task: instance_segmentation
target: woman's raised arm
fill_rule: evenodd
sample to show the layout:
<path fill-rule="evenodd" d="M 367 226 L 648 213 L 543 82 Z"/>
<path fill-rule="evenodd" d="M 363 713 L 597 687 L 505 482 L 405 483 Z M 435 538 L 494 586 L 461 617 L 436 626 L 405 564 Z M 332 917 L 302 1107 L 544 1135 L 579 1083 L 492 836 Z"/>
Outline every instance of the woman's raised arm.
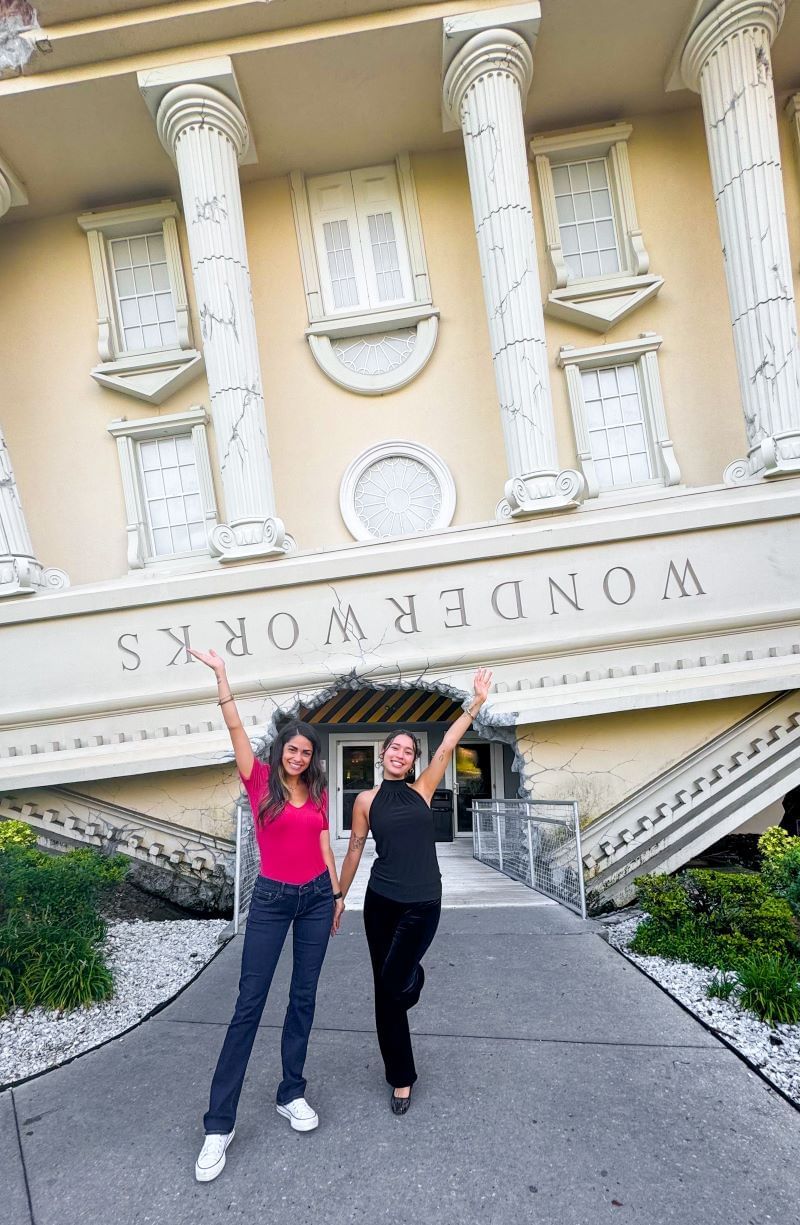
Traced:
<path fill-rule="evenodd" d="M 227 678 L 225 662 L 213 649 L 205 652 L 188 648 L 191 655 L 209 667 L 215 673 L 219 694 L 218 703 L 223 713 L 223 717 L 229 733 L 235 756 L 236 764 L 241 775 L 245 780 L 249 779 L 254 763 L 254 756 L 250 741 L 243 727 Z"/>
<path fill-rule="evenodd" d="M 447 766 L 455 749 L 487 698 L 493 675 L 489 669 L 478 668 L 473 679 L 473 697 L 464 713 L 449 727 L 439 747 L 429 764 L 411 786 L 425 798 L 426 802 L 430 804 L 434 792 L 444 777 Z"/>

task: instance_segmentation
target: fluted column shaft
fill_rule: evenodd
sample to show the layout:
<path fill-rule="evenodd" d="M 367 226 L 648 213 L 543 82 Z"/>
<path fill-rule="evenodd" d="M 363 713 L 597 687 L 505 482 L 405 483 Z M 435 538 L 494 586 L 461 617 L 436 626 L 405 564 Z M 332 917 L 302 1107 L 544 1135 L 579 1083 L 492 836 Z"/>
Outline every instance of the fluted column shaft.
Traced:
<path fill-rule="evenodd" d="M 682 57 L 683 79 L 701 95 L 713 186 L 721 235 L 739 381 L 749 448 L 748 458 L 730 465 L 725 479 L 733 483 L 800 470 L 800 360 L 770 51 L 785 11 L 785 0 L 723 0 L 691 34 Z"/>
<path fill-rule="evenodd" d="M 497 27 L 474 35 L 455 57 L 444 79 L 444 106 L 462 129 L 509 477 L 505 491 L 507 505 L 498 507 L 499 514 L 531 514 L 577 504 L 582 494 L 583 479 L 578 473 L 559 473 L 531 201 L 522 105 L 532 81 L 532 54 L 526 41 L 513 31 Z"/>
<path fill-rule="evenodd" d="M 20 500 L 10 456 L 3 432 L 0 427 L 0 596 L 20 594 L 29 594 L 42 590 L 60 590 L 69 586 L 68 576 L 62 571 L 55 568 L 45 569 L 36 557 Z"/>
<path fill-rule="evenodd" d="M 288 544 L 283 525 L 276 513 L 258 347 L 237 162 L 249 143 L 246 121 L 239 107 L 220 91 L 201 82 L 176 86 L 165 95 L 156 113 L 159 137 L 177 164 L 204 347 L 204 352 L 228 523 L 217 526 L 211 536 L 211 548 L 225 560 L 284 553 Z"/>

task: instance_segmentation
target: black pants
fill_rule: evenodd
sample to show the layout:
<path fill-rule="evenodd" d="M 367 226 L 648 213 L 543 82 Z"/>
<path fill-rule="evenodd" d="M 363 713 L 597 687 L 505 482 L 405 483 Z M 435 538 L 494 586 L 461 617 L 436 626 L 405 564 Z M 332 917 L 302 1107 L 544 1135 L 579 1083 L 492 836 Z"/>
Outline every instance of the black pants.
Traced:
<path fill-rule="evenodd" d="M 431 944 L 438 926 L 441 910 L 440 900 L 417 903 L 401 903 L 387 898 L 367 887 L 364 906 L 364 922 L 373 970 L 377 1035 L 385 1067 L 386 1080 L 394 1088 L 412 1085 L 417 1079 L 411 1043 L 407 1012 L 418 1002 L 424 981 L 421 959 Z"/>

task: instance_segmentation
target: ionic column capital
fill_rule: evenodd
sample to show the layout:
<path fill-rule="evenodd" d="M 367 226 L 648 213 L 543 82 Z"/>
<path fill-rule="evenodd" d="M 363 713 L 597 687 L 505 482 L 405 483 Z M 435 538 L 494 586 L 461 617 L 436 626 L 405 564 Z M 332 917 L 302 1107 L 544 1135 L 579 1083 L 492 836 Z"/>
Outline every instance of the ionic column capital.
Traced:
<path fill-rule="evenodd" d="M 723 0 L 697 25 L 688 38 L 681 57 L 681 75 L 687 88 L 699 92 L 701 75 L 710 57 L 722 47 L 731 38 L 747 30 L 763 30 L 770 47 L 781 26 L 785 13 L 787 0 Z"/>
<path fill-rule="evenodd" d="M 517 83 L 523 104 L 529 91 L 533 74 L 533 58 L 531 50 L 525 39 L 513 30 L 499 27 L 484 30 L 474 35 L 457 53 L 448 69 L 443 82 L 443 100 L 445 109 L 454 122 L 458 123 L 461 104 L 468 90 L 482 77 L 495 73 L 504 73 L 512 77 Z"/>
<path fill-rule="evenodd" d="M 174 161 L 178 140 L 188 128 L 206 129 L 220 133 L 230 141 L 236 151 L 237 159 L 241 160 L 249 148 L 249 132 L 246 119 L 241 109 L 232 100 L 219 90 L 202 82 L 193 82 L 176 86 L 167 92 L 159 104 L 156 116 L 156 125 L 160 141 Z"/>

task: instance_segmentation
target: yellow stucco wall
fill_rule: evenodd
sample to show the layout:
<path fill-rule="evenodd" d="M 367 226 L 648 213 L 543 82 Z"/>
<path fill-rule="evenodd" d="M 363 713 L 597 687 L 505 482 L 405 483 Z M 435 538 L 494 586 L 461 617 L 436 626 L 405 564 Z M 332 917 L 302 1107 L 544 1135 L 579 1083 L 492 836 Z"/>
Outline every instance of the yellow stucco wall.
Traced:
<path fill-rule="evenodd" d="M 578 802 L 582 824 L 590 823 L 650 781 L 769 700 L 768 696 L 749 697 L 648 710 L 616 713 L 549 723 L 540 727 L 530 725 L 518 727 L 518 749 L 524 761 L 524 780 L 527 790 L 539 799 L 572 799 Z"/>
<path fill-rule="evenodd" d="M 234 832 L 232 813 L 234 804 L 241 791 L 237 770 L 232 766 L 214 766 L 107 780 L 96 780 L 86 784 L 83 791 L 96 799 L 114 803 L 152 817 L 190 827 L 216 837 L 233 838 Z"/>
<path fill-rule="evenodd" d="M 351 542 L 338 509 L 339 482 L 348 463 L 370 444 L 395 437 L 422 441 L 441 454 L 453 472 L 457 488 L 456 525 L 489 520 L 502 491 L 506 470 L 463 152 L 458 151 L 414 156 L 413 161 L 434 299 L 441 312 L 440 339 L 428 368 L 407 387 L 385 397 L 361 397 L 335 386 L 316 367 L 303 336 L 307 318 L 287 179 L 255 182 L 244 188 L 244 202 L 278 509 L 302 550 Z M 95 307 L 86 238 L 72 215 L 2 226 L 0 233 L 2 419 L 35 549 L 43 564 L 63 567 L 75 584 L 116 578 L 126 573 L 124 511 L 115 444 L 105 430 L 112 418 L 163 415 L 209 399 L 203 376 L 158 409 L 96 385 L 88 374 L 97 361 Z M 653 117 L 633 117 L 630 159 L 639 216 L 654 272 L 666 277 L 660 296 L 612 330 L 607 340 L 631 339 L 650 329 L 665 338 L 659 359 L 669 428 L 687 485 L 718 483 L 728 461 L 745 453 L 745 437 L 736 379 L 726 291 L 700 111 L 696 109 Z M 603 344 L 598 334 L 553 320 L 546 321 L 560 461 L 566 467 L 576 460 L 564 375 L 554 364 L 560 344 Z M 800 176 L 790 125 L 781 112 L 785 191 L 796 283 L 800 248 Z M 534 174 L 530 167 L 543 296 L 551 285 Z M 188 259 L 183 257 L 191 294 Z"/>

